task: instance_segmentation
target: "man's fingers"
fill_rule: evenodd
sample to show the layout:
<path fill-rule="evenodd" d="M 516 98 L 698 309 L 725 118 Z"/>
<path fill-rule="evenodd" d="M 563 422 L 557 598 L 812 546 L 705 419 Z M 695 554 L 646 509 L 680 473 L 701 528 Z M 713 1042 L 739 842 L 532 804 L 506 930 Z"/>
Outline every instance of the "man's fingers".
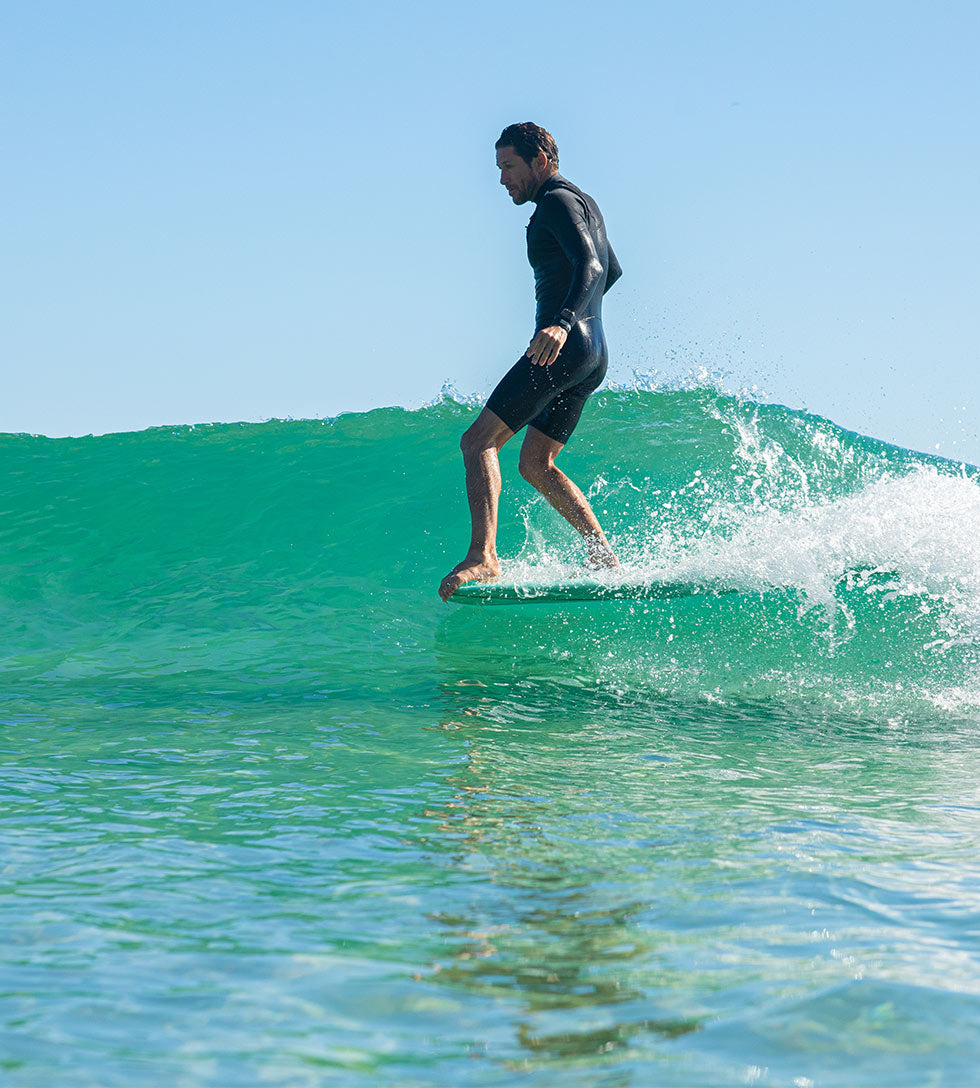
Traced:
<path fill-rule="evenodd" d="M 560 346 L 554 342 L 549 340 L 540 352 L 539 361 L 540 365 L 551 366 L 556 360 L 560 350 Z"/>
<path fill-rule="evenodd" d="M 540 330 L 535 336 L 526 353 L 532 364 L 548 366 L 552 365 L 556 360 L 564 343 L 565 337 L 560 337 L 550 330 Z"/>
<path fill-rule="evenodd" d="M 532 341 L 526 354 L 533 365 L 541 365 L 541 361 L 546 349 L 546 342 L 539 332 Z"/>

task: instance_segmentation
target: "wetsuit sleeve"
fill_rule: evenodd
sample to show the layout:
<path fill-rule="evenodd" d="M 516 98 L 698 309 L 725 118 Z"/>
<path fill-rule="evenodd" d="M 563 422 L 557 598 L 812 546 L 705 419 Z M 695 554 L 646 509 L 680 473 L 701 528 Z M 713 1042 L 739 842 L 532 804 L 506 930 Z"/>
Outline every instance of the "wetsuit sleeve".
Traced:
<path fill-rule="evenodd" d="M 548 194 L 541 210 L 546 212 L 543 224 L 554 236 L 572 267 L 572 277 L 570 287 L 559 313 L 555 315 L 554 324 L 570 330 L 590 300 L 602 275 L 603 271 L 580 199 L 570 192 L 558 190 Z"/>
<path fill-rule="evenodd" d="M 607 277 L 603 293 L 605 294 L 614 283 L 622 277 L 622 268 L 611 246 L 607 240 L 608 252 L 608 262 Z"/>

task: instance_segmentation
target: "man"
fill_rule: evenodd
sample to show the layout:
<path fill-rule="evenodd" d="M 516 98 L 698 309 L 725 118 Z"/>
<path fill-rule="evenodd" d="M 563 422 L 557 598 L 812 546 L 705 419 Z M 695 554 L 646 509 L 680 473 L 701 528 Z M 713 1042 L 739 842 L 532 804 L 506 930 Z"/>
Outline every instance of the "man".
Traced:
<path fill-rule="evenodd" d="M 600 386 L 607 369 L 607 350 L 601 320 L 601 301 L 604 293 L 621 275 L 621 268 L 607 240 L 602 216 L 594 200 L 558 174 L 558 149 L 549 132 L 528 121 L 506 127 L 495 145 L 501 181 L 517 206 L 533 200 L 537 207 L 527 227 L 527 254 L 534 273 L 536 305 L 535 334 L 526 352 L 497 385 L 479 416 L 461 438 L 472 527 L 468 555 L 442 580 L 438 594 L 446 602 L 465 581 L 491 581 L 501 573 L 496 553 L 497 510 L 501 484 L 497 451 L 518 431 L 528 426 L 520 456 L 520 472 L 583 537 L 591 567 L 618 567 L 617 560 L 583 492 L 553 464 L 577 424 L 587 397 Z"/>

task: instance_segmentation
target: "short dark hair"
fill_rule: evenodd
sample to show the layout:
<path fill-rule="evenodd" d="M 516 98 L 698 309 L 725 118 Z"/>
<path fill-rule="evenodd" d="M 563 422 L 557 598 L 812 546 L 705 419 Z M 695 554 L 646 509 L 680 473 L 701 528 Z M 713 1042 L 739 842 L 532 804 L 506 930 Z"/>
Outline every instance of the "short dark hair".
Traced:
<path fill-rule="evenodd" d="M 528 165 L 539 153 L 544 152 L 550 163 L 557 167 L 559 162 L 557 145 L 550 133 L 540 126 L 532 122 L 510 124 L 505 127 L 495 145 L 495 149 L 511 146 Z"/>

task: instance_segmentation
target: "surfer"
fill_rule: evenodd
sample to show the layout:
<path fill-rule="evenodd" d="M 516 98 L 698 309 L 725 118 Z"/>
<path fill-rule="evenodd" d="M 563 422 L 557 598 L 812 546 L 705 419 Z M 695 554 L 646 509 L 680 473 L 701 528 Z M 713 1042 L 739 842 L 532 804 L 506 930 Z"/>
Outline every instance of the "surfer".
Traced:
<path fill-rule="evenodd" d="M 623 273 L 605 234 L 602 215 L 593 199 L 558 173 L 558 150 L 550 133 L 532 122 L 508 125 L 495 144 L 500 180 L 517 206 L 533 201 L 537 206 L 527 226 L 527 254 L 534 273 L 536 308 L 535 333 L 526 352 L 499 382 L 476 421 L 460 439 L 473 532 L 467 556 L 442 579 L 438 594 L 445 602 L 466 581 L 492 581 L 501 573 L 496 551 L 497 512 L 501 485 L 498 452 L 513 435 L 527 426 L 519 461 L 519 471 L 583 537 L 590 567 L 618 567 L 615 555 L 583 492 L 553 463 L 577 425 L 587 397 L 597 389 L 605 376 L 608 356 L 601 320 L 601 297 Z"/>

